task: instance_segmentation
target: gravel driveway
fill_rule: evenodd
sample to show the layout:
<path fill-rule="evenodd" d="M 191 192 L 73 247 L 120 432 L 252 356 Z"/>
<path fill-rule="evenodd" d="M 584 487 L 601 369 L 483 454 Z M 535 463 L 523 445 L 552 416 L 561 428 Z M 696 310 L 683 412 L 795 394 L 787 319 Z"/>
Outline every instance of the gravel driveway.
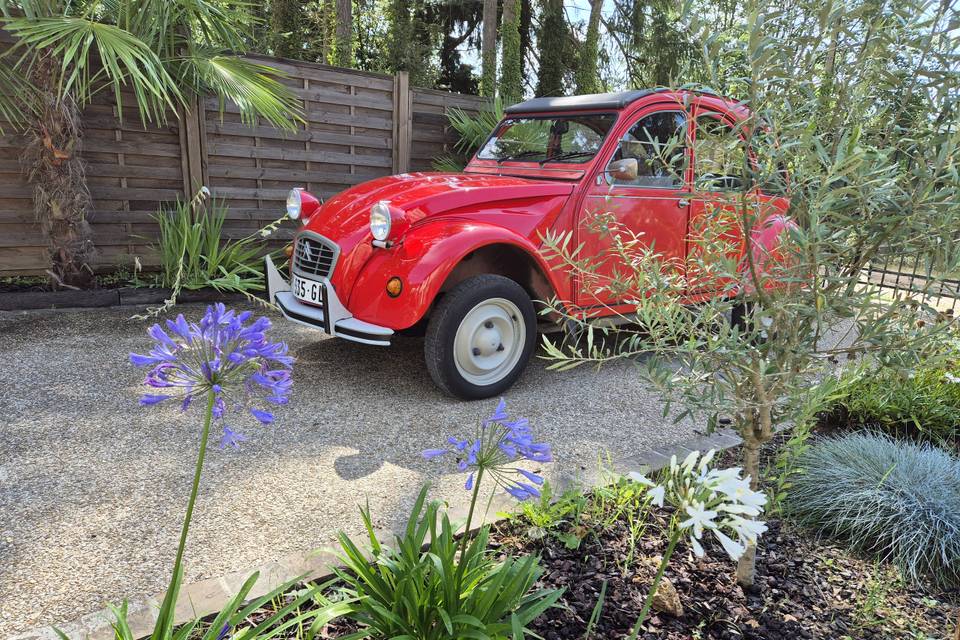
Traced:
<path fill-rule="evenodd" d="M 0 312 L 0 638 L 37 625 L 65 622 L 114 602 L 157 592 L 166 587 L 188 491 L 199 431 L 197 416 L 165 407 L 142 408 L 137 405 L 141 373 L 126 362 L 127 352 L 147 348 L 146 323 L 129 319 L 130 310 Z M 461 402 L 437 393 L 423 365 L 421 340 L 406 339 L 385 350 L 327 338 L 314 331 L 279 320 L 272 337 L 286 339 L 297 358 L 293 396 L 272 427 L 237 426 L 250 438 L 241 451 L 213 449 L 208 458 L 187 552 L 186 583 L 331 544 L 336 530 L 359 531 L 356 505 L 368 499 L 380 527 L 399 524 L 423 481 L 434 480 L 433 496 L 464 504 L 463 478 L 440 463 L 423 461 L 418 452 L 442 442 L 448 434 L 465 432 L 494 407 L 495 401 Z M 664 422 L 656 395 L 646 388 L 628 364 L 556 374 L 536 360 L 507 396 L 510 412 L 529 417 L 539 437 L 554 446 L 556 462 L 544 470 L 548 476 L 596 468 L 600 456 L 609 453 L 614 461 L 642 449 L 693 437 L 692 425 Z M 177 310 L 194 319 L 203 312 L 202 306 L 182 306 Z"/>

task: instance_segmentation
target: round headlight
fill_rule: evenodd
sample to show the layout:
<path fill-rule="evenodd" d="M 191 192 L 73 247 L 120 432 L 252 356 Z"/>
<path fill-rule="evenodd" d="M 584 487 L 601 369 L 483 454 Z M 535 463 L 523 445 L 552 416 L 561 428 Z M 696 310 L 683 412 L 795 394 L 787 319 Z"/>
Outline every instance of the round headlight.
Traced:
<path fill-rule="evenodd" d="M 287 214 L 291 219 L 295 220 L 300 217 L 302 207 L 301 188 L 293 188 L 288 194 L 286 201 L 286 208 Z"/>
<path fill-rule="evenodd" d="M 389 206 L 383 201 L 377 203 L 371 208 L 370 217 L 370 229 L 374 238 L 379 241 L 383 241 L 387 239 L 390 233 L 392 221 Z"/>

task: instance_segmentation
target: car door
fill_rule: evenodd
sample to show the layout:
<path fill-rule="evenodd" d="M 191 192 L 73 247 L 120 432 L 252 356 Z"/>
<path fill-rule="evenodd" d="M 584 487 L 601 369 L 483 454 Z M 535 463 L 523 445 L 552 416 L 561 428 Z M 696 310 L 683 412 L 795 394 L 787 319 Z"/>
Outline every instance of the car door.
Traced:
<path fill-rule="evenodd" d="M 690 206 L 687 113 L 677 105 L 650 107 L 636 115 L 620 137 L 616 146 L 600 166 L 606 169 L 598 174 L 589 187 L 581 204 L 577 226 L 578 238 L 583 247 L 580 256 L 591 257 L 590 273 L 578 275 L 576 303 L 591 315 L 601 316 L 629 310 L 629 301 L 641 294 L 628 287 L 618 287 L 633 271 L 623 263 L 634 260 L 643 250 L 652 248 L 669 269 L 682 277 L 685 266 L 687 225 Z M 636 175 L 625 175 L 616 169 L 636 160 Z"/>
<path fill-rule="evenodd" d="M 758 191 L 751 178 L 753 161 L 745 134 L 733 119 L 719 112 L 698 107 L 695 113 L 692 150 L 693 182 L 689 227 L 686 272 L 689 296 L 693 298 L 731 293 L 738 280 L 734 276 L 740 268 L 744 253 L 743 229 L 748 228 L 757 215 Z"/>

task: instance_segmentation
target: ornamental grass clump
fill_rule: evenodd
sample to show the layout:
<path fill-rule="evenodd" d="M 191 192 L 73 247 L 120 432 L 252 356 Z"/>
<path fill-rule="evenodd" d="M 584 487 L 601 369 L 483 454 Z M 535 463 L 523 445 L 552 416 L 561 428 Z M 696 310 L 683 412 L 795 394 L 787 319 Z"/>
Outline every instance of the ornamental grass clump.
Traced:
<path fill-rule="evenodd" d="M 919 583 L 925 578 L 938 586 L 960 585 L 960 460 L 927 443 L 918 444 L 896 440 L 886 435 L 873 433 L 854 433 L 839 438 L 822 440 L 801 455 L 798 463 L 802 471 L 795 479 L 786 501 L 787 513 L 795 520 L 819 534 L 843 540 L 853 550 L 873 555 L 897 565 L 905 577 Z"/>
<path fill-rule="evenodd" d="M 537 556 L 497 558 L 487 547 L 490 527 L 484 526 L 471 538 L 470 531 L 483 479 L 489 478 L 520 501 L 538 495 L 542 477 L 514 466 L 518 461 L 549 462 L 550 446 L 535 442 L 526 419 L 509 420 L 502 399 L 493 415 L 481 423 L 473 439 L 448 438 L 449 447 L 424 451 L 427 460 L 450 454 L 457 457 L 459 471 L 469 472 L 464 488 L 471 492 L 471 502 L 463 533 L 458 540 L 457 531 L 437 502 L 426 502 L 427 486 L 420 491 L 403 534 L 396 537 L 393 548 L 382 545 L 375 533 L 369 509 L 361 510 L 368 538 L 372 562 L 346 534 L 339 535 L 346 571 L 336 572 L 346 586 L 342 593 L 354 603 L 348 616 L 363 627 L 355 637 L 402 638 L 425 640 L 499 639 L 508 637 L 519 640 L 530 635 L 527 625 L 559 600 L 561 590 L 531 590 L 543 572 Z"/>

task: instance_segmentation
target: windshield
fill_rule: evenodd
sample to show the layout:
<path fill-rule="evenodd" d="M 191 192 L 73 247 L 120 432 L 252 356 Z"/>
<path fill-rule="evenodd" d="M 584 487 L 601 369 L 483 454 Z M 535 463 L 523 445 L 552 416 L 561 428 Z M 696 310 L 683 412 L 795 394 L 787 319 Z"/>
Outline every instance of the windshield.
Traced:
<path fill-rule="evenodd" d="M 599 150 L 606 136 L 616 119 L 616 114 L 592 114 L 587 115 L 508 118 L 501 122 L 490 138 L 477 154 L 478 159 L 494 160 L 498 162 L 517 161 L 546 163 L 551 162 L 577 164 L 588 162 Z"/>

